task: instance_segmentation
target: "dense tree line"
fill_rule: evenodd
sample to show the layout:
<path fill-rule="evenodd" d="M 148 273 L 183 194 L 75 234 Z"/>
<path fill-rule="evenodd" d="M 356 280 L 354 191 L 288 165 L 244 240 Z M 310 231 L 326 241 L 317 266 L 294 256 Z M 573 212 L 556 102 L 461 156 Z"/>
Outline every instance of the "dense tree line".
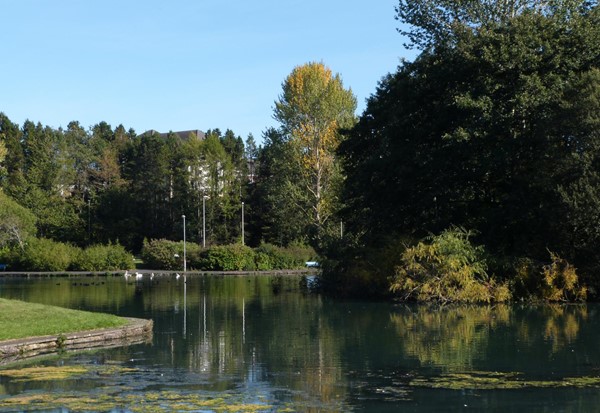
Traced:
<path fill-rule="evenodd" d="M 155 133 L 136 134 L 120 125 L 114 129 L 103 121 L 87 130 L 77 122 L 71 122 L 66 129 L 55 129 L 28 121 L 19 126 L 0 113 L 0 139 L 3 155 L 0 183 L 5 203 L 11 208 L 12 221 L 2 219 L 3 228 L 9 226 L 19 217 L 23 217 L 21 227 L 24 233 L 81 246 L 102 243 L 120 243 L 133 252 L 139 252 L 144 239 L 182 239 L 182 214 L 187 216 L 188 239 L 202 244 L 202 205 L 204 200 L 206 215 L 206 235 L 208 244 L 223 244 L 235 242 L 241 235 L 240 215 L 241 203 L 247 192 L 247 163 L 243 140 L 228 129 L 223 135 L 218 129 L 208 131 L 203 140 L 194 135 L 181 137 L 172 133 L 165 137 Z M 14 205 L 30 212 L 31 218 Z M 8 230 L 2 239 L 12 237 Z M 35 232 L 30 228 L 35 221 Z"/>
<path fill-rule="evenodd" d="M 382 291 L 400 273 L 411 273 L 410 265 L 423 265 L 417 261 L 401 263 L 401 253 L 391 254 L 382 260 L 374 251 L 393 250 L 396 242 L 408 247 L 417 240 L 455 228 L 459 237 L 484 247 L 488 254 L 486 277 L 491 274 L 515 286 L 526 283 L 518 277 L 538 266 L 542 275 L 552 259 L 565 276 L 573 264 L 589 286 L 598 285 L 600 235 L 600 12 L 595 2 L 577 1 L 536 2 L 448 2 L 441 0 L 400 1 L 397 18 L 413 26 L 406 32 L 421 52 L 415 62 L 403 62 L 396 73 L 384 77 L 360 119 L 340 148 L 347 183 L 344 187 L 345 222 L 358 241 L 345 254 L 331 254 L 340 261 L 330 281 L 365 292 L 365 284 L 377 286 Z M 419 257 L 441 262 L 436 248 Z M 370 266 L 369 276 L 352 268 Z"/>

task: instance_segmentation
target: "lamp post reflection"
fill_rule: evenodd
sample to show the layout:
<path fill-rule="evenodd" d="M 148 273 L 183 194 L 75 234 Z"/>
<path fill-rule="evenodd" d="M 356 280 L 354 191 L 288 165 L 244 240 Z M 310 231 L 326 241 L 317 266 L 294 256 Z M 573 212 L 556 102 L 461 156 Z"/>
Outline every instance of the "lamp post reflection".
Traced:
<path fill-rule="evenodd" d="M 184 273 L 185 273 L 187 269 L 186 264 L 186 222 L 185 220 L 186 216 L 184 215 L 182 215 L 183 223 L 183 269 Z"/>

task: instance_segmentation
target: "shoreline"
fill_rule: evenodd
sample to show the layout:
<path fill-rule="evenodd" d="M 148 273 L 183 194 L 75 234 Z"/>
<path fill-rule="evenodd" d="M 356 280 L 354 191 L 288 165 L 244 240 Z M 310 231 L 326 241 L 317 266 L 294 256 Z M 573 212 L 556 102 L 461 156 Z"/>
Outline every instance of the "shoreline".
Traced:
<path fill-rule="evenodd" d="M 58 352 L 117 347 L 147 342 L 151 342 L 153 331 L 153 321 L 135 318 L 125 318 L 129 321 L 124 326 L 90 330 L 42 336 L 38 336 L 0 341 L 0 366 Z"/>
<path fill-rule="evenodd" d="M 127 271 L 140 273 L 144 275 L 149 275 L 153 273 L 156 275 L 166 275 L 179 274 L 189 276 L 216 275 L 246 276 L 261 275 L 312 275 L 321 271 L 320 269 L 310 268 L 305 269 L 289 270 L 253 271 L 196 271 L 192 270 L 188 271 L 168 270 L 134 269 Z M 0 271 L 0 278 L 5 277 L 23 277 L 62 276 L 66 277 L 73 276 L 123 276 L 124 270 L 117 271 L 59 271 L 55 272 L 41 271 Z"/>

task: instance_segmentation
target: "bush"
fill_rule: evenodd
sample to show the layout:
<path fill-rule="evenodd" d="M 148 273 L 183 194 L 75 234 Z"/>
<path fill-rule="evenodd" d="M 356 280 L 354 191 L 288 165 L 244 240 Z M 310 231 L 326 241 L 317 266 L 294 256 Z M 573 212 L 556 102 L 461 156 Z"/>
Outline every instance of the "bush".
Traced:
<path fill-rule="evenodd" d="M 256 269 L 255 258 L 254 251 L 249 247 L 239 244 L 232 244 L 230 245 L 212 247 L 200 253 L 199 260 L 197 264 L 200 269 L 207 271 L 252 271 Z"/>
<path fill-rule="evenodd" d="M 532 300 L 542 300 L 555 302 L 564 301 L 582 301 L 586 299 L 587 295 L 587 288 L 579 284 L 579 280 L 575 268 L 564 259 L 554 253 L 550 252 L 550 262 L 545 264 L 537 263 L 528 259 L 523 259 L 519 260 L 516 266 L 516 273 L 514 285 L 515 291 L 520 298 Z"/>
<path fill-rule="evenodd" d="M 470 233 L 460 228 L 451 228 L 436 236 L 432 236 L 412 247 L 407 248 L 401 256 L 401 264 L 396 269 L 395 275 L 390 288 L 392 292 L 399 294 L 402 299 L 415 299 L 419 301 L 458 302 L 479 302 L 506 301 L 510 298 L 510 293 L 507 285 L 498 283 L 487 275 L 487 265 L 483 257 L 483 248 L 479 246 L 473 246 L 469 239 Z"/>
<path fill-rule="evenodd" d="M 256 268 L 260 270 L 280 270 L 304 268 L 307 261 L 315 260 L 316 252 L 310 247 L 295 245 L 285 248 L 280 247 L 270 244 L 261 244 L 255 251 Z"/>
<path fill-rule="evenodd" d="M 141 255 L 146 267 L 159 270 L 172 270 L 181 269 L 183 266 L 183 242 L 180 243 L 163 239 L 149 240 L 151 241 L 144 240 Z"/>
<path fill-rule="evenodd" d="M 264 252 L 260 251 L 255 251 L 255 256 L 254 258 L 256 270 L 261 271 L 268 271 L 273 270 L 273 264 L 270 255 Z"/>
<path fill-rule="evenodd" d="M 30 238 L 26 244 L 22 254 L 18 259 L 19 263 L 18 266 L 24 270 L 39 271 L 66 271 L 70 266 L 74 259 L 78 254 L 79 249 L 71 245 L 42 238 Z"/>
<path fill-rule="evenodd" d="M 88 271 L 112 271 L 126 269 L 132 267 L 132 256 L 127 252 L 123 246 L 116 244 L 111 244 L 107 245 L 94 245 L 79 251 L 79 253 L 71 266 L 73 270 Z"/>
<path fill-rule="evenodd" d="M 196 243 L 186 243 L 188 263 L 190 268 L 206 271 L 267 271 L 281 269 L 289 269 L 304 268 L 306 261 L 315 259 L 317 253 L 310 247 L 295 245 L 287 248 L 283 248 L 268 244 L 263 244 L 255 250 L 240 244 L 233 244 L 222 246 L 214 246 L 204 250 Z M 146 267 L 156 269 L 175 270 L 183 267 L 183 242 L 176 242 L 162 239 L 149 241 L 144 240 L 141 256 Z"/>

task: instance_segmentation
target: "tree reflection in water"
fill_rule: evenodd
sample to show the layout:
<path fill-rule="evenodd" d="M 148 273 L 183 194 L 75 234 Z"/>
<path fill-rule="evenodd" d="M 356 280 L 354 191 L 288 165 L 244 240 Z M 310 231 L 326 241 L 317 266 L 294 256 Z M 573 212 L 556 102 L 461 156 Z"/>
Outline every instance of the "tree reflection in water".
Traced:
<path fill-rule="evenodd" d="M 172 276 L 157 276 L 139 283 L 127 282 L 120 277 L 66 278 L 19 280 L 0 279 L 0 296 L 69 307 L 154 319 L 153 344 L 121 348 L 49 362 L 71 365 L 113 365 L 135 369 L 126 375 L 90 377 L 58 386 L 71 393 L 75 384 L 81 392 L 102 391 L 112 379 L 117 390 L 123 380 L 137 397 L 152 391 L 172 391 L 185 397 L 199 392 L 209 398 L 226 393 L 246 403 L 262 402 L 275 406 L 272 411 L 289 407 L 298 411 L 312 412 L 381 411 L 381 402 L 397 408 L 406 403 L 434 408 L 438 406 L 433 388 L 462 377 L 462 384 L 477 379 L 485 382 L 486 394 L 477 393 L 478 400 L 500 406 L 503 398 L 492 392 L 496 382 L 514 380 L 498 386 L 499 390 L 524 381 L 565 385 L 563 378 L 575 378 L 574 384 L 597 374 L 600 358 L 597 348 L 600 319 L 596 305 L 557 305 L 433 306 L 334 300 L 306 293 L 298 277 L 213 277 L 188 275 L 186 284 Z M 24 384 L 0 378 L 0 393 L 20 394 L 43 389 L 58 389 L 55 382 Z M 565 389 L 563 403 L 587 403 L 586 393 L 577 393 L 576 399 Z M 458 403 L 465 397 L 463 393 L 444 394 L 441 406 L 451 398 Z M 523 402 L 529 400 L 523 391 Z M 513 402 L 520 396 L 514 393 Z"/>

